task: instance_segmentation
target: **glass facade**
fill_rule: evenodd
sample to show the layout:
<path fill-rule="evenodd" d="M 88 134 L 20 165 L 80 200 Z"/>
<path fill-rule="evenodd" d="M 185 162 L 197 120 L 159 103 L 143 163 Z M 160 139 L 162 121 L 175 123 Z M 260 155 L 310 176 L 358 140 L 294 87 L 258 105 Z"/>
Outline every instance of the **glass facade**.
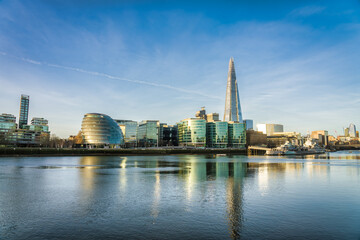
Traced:
<path fill-rule="evenodd" d="M 229 142 L 228 140 L 229 145 L 227 146 L 234 148 L 245 148 L 246 142 L 246 128 L 244 123 L 232 122 L 228 122 L 228 130 Z"/>
<path fill-rule="evenodd" d="M 14 115 L 10 114 L 9 114 L 4 113 L 0 115 L 0 122 L 11 122 L 15 123 L 16 121 L 16 117 Z"/>
<path fill-rule="evenodd" d="M 207 122 L 206 125 L 206 137 L 207 147 L 218 148 L 226 148 L 228 145 L 228 122 L 225 122 L 218 121 L 214 122 Z"/>
<path fill-rule="evenodd" d="M 24 125 L 23 128 L 29 130 L 39 132 L 49 132 L 49 127 L 46 125 Z"/>
<path fill-rule="evenodd" d="M 20 109 L 19 124 L 19 128 L 22 129 L 24 125 L 27 125 L 28 121 L 29 102 L 29 96 L 27 95 L 21 95 Z"/>
<path fill-rule="evenodd" d="M 224 121 L 235 121 L 242 122 L 242 116 L 240 102 L 238 87 L 238 86 L 236 78 L 235 70 L 233 58 L 231 58 L 229 62 L 229 68 L 226 93 L 225 106 Z"/>
<path fill-rule="evenodd" d="M 44 119 L 45 118 L 40 118 L 34 117 L 33 119 L 32 117 L 31 124 L 34 125 L 48 125 L 48 120 Z"/>
<path fill-rule="evenodd" d="M 349 136 L 355 138 L 356 136 L 356 127 L 352 122 L 349 126 L 349 131 L 348 132 Z"/>
<path fill-rule="evenodd" d="M 117 123 L 110 117 L 104 114 L 94 113 L 85 114 L 82 123 L 82 133 L 84 137 L 84 143 L 92 145 L 120 145 L 124 143 L 123 135 L 121 130 Z"/>
<path fill-rule="evenodd" d="M 249 119 L 246 119 L 242 121 L 246 124 L 246 130 L 252 130 L 253 128 L 253 120 Z"/>
<path fill-rule="evenodd" d="M 115 120 L 115 121 L 119 126 L 122 131 L 124 138 L 125 144 L 134 144 L 135 146 L 137 139 L 137 132 L 138 124 L 136 121 L 128 120 Z"/>
<path fill-rule="evenodd" d="M 185 119 L 178 123 L 178 129 L 179 145 L 182 146 L 206 147 L 206 120 L 202 119 L 194 118 L 188 118 L 190 119 Z"/>
<path fill-rule="evenodd" d="M 177 126 L 169 125 L 168 125 L 165 123 L 160 123 L 159 134 L 159 146 L 178 146 L 178 135 Z"/>
<path fill-rule="evenodd" d="M 143 147 L 153 147 L 158 146 L 159 129 L 160 125 L 159 121 L 155 120 L 147 120 L 139 123 L 137 137 L 138 142 L 138 146 Z"/>

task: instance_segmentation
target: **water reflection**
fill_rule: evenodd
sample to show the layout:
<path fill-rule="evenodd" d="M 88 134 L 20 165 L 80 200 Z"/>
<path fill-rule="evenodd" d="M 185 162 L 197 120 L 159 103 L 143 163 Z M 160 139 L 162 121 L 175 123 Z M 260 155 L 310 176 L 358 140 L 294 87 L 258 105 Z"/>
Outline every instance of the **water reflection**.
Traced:
<path fill-rule="evenodd" d="M 191 214 L 193 207 L 205 200 L 215 202 L 218 207 L 225 215 L 228 228 L 228 236 L 233 239 L 237 239 L 241 237 L 244 226 L 244 187 L 247 182 L 253 185 L 252 191 L 258 191 L 262 198 L 277 191 L 281 193 L 287 183 L 306 178 L 330 179 L 331 169 L 338 163 L 329 157 L 320 157 L 306 156 L 305 161 L 295 158 L 290 161 L 276 159 L 276 163 L 270 158 L 260 159 L 253 161 L 249 161 L 256 158 L 230 157 L 212 155 L 208 156 L 192 155 L 188 156 L 171 156 L 165 157 L 153 156 L 139 157 L 135 156 L 123 157 L 82 157 L 79 162 L 79 173 L 82 192 L 82 196 L 91 206 L 100 199 L 103 203 L 101 211 L 106 211 L 113 203 L 108 202 L 101 194 L 111 191 L 117 192 L 119 196 L 118 201 L 127 201 L 133 191 L 148 191 L 149 202 L 144 207 L 155 225 L 155 220 L 161 219 L 161 209 L 168 209 L 168 199 L 171 194 L 182 197 L 186 202 L 182 210 Z M 359 178 L 359 168 L 347 167 L 349 172 Z M 169 176 L 177 184 L 172 190 L 167 187 Z M 108 180 L 114 177 L 118 180 L 114 187 L 114 181 Z M 218 199 L 219 192 L 224 194 Z M 356 161 L 350 164 L 360 165 Z M 134 195 L 139 198 L 143 195 Z M 221 201 L 226 205 L 221 205 Z"/>

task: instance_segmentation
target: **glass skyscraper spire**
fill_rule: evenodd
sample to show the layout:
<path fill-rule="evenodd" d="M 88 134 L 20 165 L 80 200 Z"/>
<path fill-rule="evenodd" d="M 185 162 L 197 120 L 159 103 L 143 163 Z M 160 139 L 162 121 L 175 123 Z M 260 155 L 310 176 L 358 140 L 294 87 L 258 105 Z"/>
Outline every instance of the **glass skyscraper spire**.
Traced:
<path fill-rule="evenodd" d="M 229 69 L 227 83 L 226 95 L 225 106 L 224 121 L 233 121 L 242 122 L 242 115 L 241 111 L 239 95 L 238 88 L 235 71 L 233 58 L 230 58 L 229 65 Z"/>

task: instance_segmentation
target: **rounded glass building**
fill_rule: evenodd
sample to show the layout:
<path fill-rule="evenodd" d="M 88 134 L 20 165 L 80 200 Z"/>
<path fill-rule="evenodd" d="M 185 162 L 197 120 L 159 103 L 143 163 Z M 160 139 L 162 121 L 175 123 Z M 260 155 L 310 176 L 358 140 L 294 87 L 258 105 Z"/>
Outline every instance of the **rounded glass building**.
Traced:
<path fill-rule="evenodd" d="M 110 117 L 104 114 L 94 113 L 85 114 L 82 123 L 82 133 L 84 137 L 84 143 L 92 145 L 120 145 L 124 143 L 124 138 L 121 130 L 118 124 Z"/>

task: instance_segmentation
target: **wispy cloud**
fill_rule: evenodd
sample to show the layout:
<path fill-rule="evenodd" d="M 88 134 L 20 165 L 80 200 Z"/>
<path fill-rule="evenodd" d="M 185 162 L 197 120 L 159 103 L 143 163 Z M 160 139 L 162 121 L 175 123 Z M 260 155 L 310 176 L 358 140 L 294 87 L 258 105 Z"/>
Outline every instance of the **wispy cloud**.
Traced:
<path fill-rule="evenodd" d="M 304 17 L 313 15 L 318 14 L 324 11 L 325 9 L 325 7 L 319 6 L 305 6 L 307 7 L 298 8 L 291 11 L 289 15 L 291 16 L 295 16 Z"/>
<path fill-rule="evenodd" d="M 32 59 L 14 56 L 9 54 L 5 52 L 0 52 L 1 55 L 11 57 L 31 64 L 52 67 L 61 69 L 66 70 L 74 71 L 90 75 L 102 77 L 113 80 L 118 80 L 123 81 L 150 86 L 164 88 L 180 92 L 191 94 L 196 94 L 196 95 L 205 97 L 213 99 L 221 100 L 222 98 L 215 96 L 210 95 L 196 91 L 186 89 L 164 84 L 157 83 L 131 79 L 115 76 L 100 72 L 91 71 L 79 68 L 72 67 L 55 64 L 43 62 L 40 62 Z"/>

